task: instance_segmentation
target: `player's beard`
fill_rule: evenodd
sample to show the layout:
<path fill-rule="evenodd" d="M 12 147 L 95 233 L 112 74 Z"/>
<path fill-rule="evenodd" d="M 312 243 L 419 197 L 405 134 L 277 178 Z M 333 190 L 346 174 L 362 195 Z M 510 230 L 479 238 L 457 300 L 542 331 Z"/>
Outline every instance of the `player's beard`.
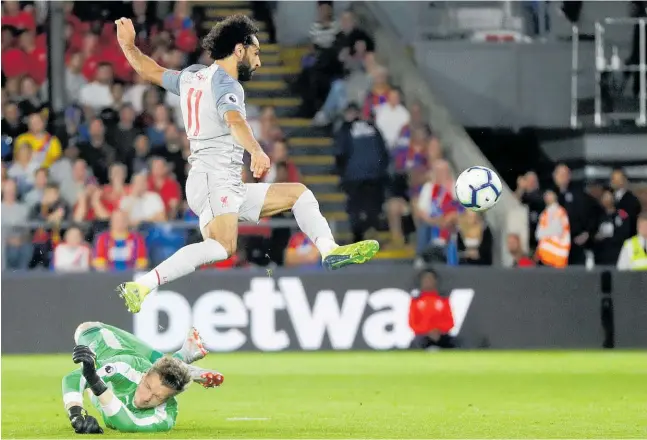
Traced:
<path fill-rule="evenodd" d="M 251 65 L 246 61 L 241 61 L 237 66 L 238 77 L 238 81 L 243 82 L 249 81 L 252 78 L 254 71 L 251 67 Z"/>

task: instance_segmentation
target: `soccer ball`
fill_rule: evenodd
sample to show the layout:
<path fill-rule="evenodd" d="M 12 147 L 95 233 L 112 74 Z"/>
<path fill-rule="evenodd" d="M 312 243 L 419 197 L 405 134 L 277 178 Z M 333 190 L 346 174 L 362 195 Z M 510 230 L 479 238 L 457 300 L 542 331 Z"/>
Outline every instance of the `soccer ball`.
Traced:
<path fill-rule="evenodd" d="M 467 169 L 460 174 L 455 184 L 455 192 L 457 200 L 466 208 L 476 212 L 488 210 L 493 207 L 499 200 L 502 192 L 502 184 L 500 178 L 495 172 L 488 168 L 480 166 L 474 166 Z"/>

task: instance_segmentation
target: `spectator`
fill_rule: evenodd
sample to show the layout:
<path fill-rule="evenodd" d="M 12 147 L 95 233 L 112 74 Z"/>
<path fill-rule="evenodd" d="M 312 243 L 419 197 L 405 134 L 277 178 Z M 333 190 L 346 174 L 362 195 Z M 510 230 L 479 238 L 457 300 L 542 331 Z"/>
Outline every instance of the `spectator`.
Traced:
<path fill-rule="evenodd" d="M 111 213 L 119 208 L 121 201 L 130 191 L 126 184 L 127 178 L 127 170 L 126 166 L 120 163 L 115 163 L 110 166 L 109 177 L 109 184 L 103 186 L 102 191 L 102 202 L 106 209 Z"/>
<path fill-rule="evenodd" d="M 276 141 L 273 145 L 270 156 L 272 165 L 263 179 L 265 183 L 273 183 L 278 181 L 277 176 L 277 169 L 276 165 L 279 163 L 284 163 L 287 174 L 285 182 L 295 183 L 300 181 L 300 174 L 298 169 L 288 157 L 288 149 L 287 144 L 283 141 Z"/>
<path fill-rule="evenodd" d="M 136 227 L 142 222 L 151 223 L 162 222 L 166 220 L 166 216 L 164 204 L 161 198 L 157 193 L 148 190 L 147 176 L 144 174 L 135 174 L 131 181 L 131 193 L 123 198 L 120 203 L 120 209 L 128 214 L 131 226 Z"/>
<path fill-rule="evenodd" d="M 98 271 L 109 271 L 114 272 L 130 270 L 141 270 L 146 268 L 148 264 L 146 245 L 143 238 L 139 233 L 130 231 L 128 225 L 128 217 L 126 213 L 116 210 L 111 215 L 109 230 L 100 234 L 96 240 L 94 250 L 94 257 L 93 266 Z"/>
<path fill-rule="evenodd" d="M 357 28 L 354 14 L 351 10 L 346 10 L 341 14 L 339 23 L 340 31 L 336 36 L 336 46 L 339 56 L 342 61 L 346 58 L 354 55 L 355 48 L 358 41 L 364 41 L 367 52 L 374 52 L 375 46 L 373 39 L 368 34 L 362 30 Z"/>
<path fill-rule="evenodd" d="M 366 231 L 371 227 L 378 229 L 382 205 L 384 201 L 384 192 L 389 158 L 384 141 L 380 133 L 371 123 L 360 119 L 358 105 L 350 104 L 345 113 L 345 123 L 336 135 L 335 143 L 337 172 L 341 177 L 342 187 L 347 196 L 346 209 L 348 213 L 354 242 L 362 241 Z"/>
<path fill-rule="evenodd" d="M 165 145 L 165 134 L 166 130 L 171 123 L 170 115 L 166 107 L 162 104 L 158 104 L 155 108 L 154 115 L 154 120 L 152 125 L 148 127 L 146 133 L 149 139 L 152 149 L 155 150 L 161 148 Z"/>
<path fill-rule="evenodd" d="M 40 168 L 35 171 L 34 176 L 34 186 L 23 198 L 25 205 L 30 209 L 35 205 L 40 203 L 42 199 L 44 192 L 49 180 L 49 174 L 48 169 L 44 168 Z"/>
<path fill-rule="evenodd" d="M 125 91 L 123 83 L 119 81 L 115 81 L 111 87 L 111 91 L 113 102 L 111 108 L 113 112 L 117 112 L 126 104 L 124 101 L 124 95 Z M 116 119 L 118 120 L 119 118 L 117 115 Z"/>
<path fill-rule="evenodd" d="M 622 271 L 629 270 L 643 271 L 647 270 L 647 212 L 643 212 L 638 216 L 637 223 L 637 234 L 624 242 L 620 255 L 617 262 L 617 269 Z"/>
<path fill-rule="evenodd" d="M 20 91 L 21 83 L 21 77 L 10 77 L 8 76 L 6 80 L 4 90 L 6 95 L 6 99 L 15 101 L 19 103 L 21 96 L 21 89 Z M 5 60 L 2 61 L 3 73 L 5 66 Z"/>
<path fill-rule="evenodd" d="M 395 149 L 400 134 L 402 130 L 410 121 L 410 115 L 407 109 L 401 103 L 399 90 L 395 89 L 391 89 L 388 93 L 387 102 L 378 106 L 375 110 L 375 123 L 377 127 L 381 132 L 385 140 L 388 149 L 391 150 Z"/>
<path fill-rule="evenodd" d="M 32 77 L 28 76 L 24 76 L 20 81 L 20 100 L 18 105 L 23 118 L 35 113 L 39 113 L 43 110 L 44 106 L 43 102 L 39 96 L 39 92 L 38 85 Z"/>
<path fill-rule="evenodd" d="M 53 270 L 60 272 L 86 272 L 90 270 L 91 251 L 90 247 L 84 240 L 81 230 L 77 226 L 69 227 L 64 236 L 64 241 L 56 246 L 54 250 L 53 265 Z"/>
<path fill-rule="evenodd" d="M 47 77 L 47 48 L 42 45 L 38 45 L 36 41 L 36 36 L 34 30 L 26 30 L 21 33 L 19 40 L 20 49 L 25 53 L 26 67 L 26 73 L 34 79 L 37 84 L 42 84 Z"/>
<path fill-rule="evenodd" d="M 1 126 L 2 136 L 6 136 L 8 139 L 8 144 L 11 146 L 21 134 L 28 130 L 27 128 L 21 120 L 19 109 L 15 102 L 4 100 L 3 103 L 3 116 Z M 12 155 L 11 154 L 6 160 L 12 160 Z"/>
<path fill-rule="evenodd" d="M 258 134 L 258 139 L 262 146 L 266 146 L 271 145 L 271 134 L 272 128 L 278 125 L 278 119 L 276 115 L 273 107 L 269 106 L 264 106 L 261 110 L 259 121 Z"/>
<path fill-rule="evenodd" d="M 32 207 L 30 214 L 30 220 L 46 223 L 46 226 L 38 228 L 33 235 L 32 242 L 34 246 L 34 253 L 31 265 L 36 266 L 50 267 L 50 262 L 51 252 L 53 248 L 59 240 L 60 227 L 62 222 L 66 220 L 70 212 L 69 208 L 60 197 L 60 192 L 58 186 L 54 183 L 48 183 L 43 193 L 42 201 Z"/>
<path fill-rule="evenodd" d="M 493 238 L 492 232 L 480 214 L 470 210 L 466 210 L 459 218 L 458 225 L 457 243 L 460 261 L 460 264 L 475 265 L 492 265 Z"/>
<path fill-rule="evenodd" d="M 124 104 L 119 111 L 119 123 L 111 129 L 108 136 L 110 143 L 116 148 L 116 160 L 129 166 L 132 173 L 131 164 L 134 154 L 134 146 L 137 138 L 141 132 L 134 125 L 136 116 L 133 107 L 129 104 Z"/>
<path fill-rule="evenodd" d="M 132 20 L 135 28 L 137 42 L 137 46 L 140 47 L 148 48 L 148 44 L 151 39 L 151 37 L 157 33 L 157 23 L 152 18 L 151 11 L 148 10 L 147 6 L 148 1 L 138 0 L 132 1 L 133 16 Z"/>
<path fill-rule="evenodd" d="M 178 181 L 182 186 L 186 181 L 186 174 L 184 170 L 184 167 L 186 160 L 183 156 L 184 141 L 187 137 L 183 134 L 181 134 L 177 126 L 170 124 L 166 127 L 165 137 L 166 143 L 164 149 L 158 150 L 157 155 L 163 158 L 168 162 L 171 172 L 175 174 Z"/>
<path fill-rule="evenodd" d="M 71 175 L 60 183 L 59 181 L 62 197 L 69 206 L 75 206 L 86 191 L 87 185 L 96 185 L 96 179 L 89 173 L 86 162 L 82 159 L 76 159 L 72 167 Z"/>
<path fill-rule="evenodd" d="M 127 89 L 124 95 L 124 102 L 131 105 L 134 109 L 137 114 L 142 113 L 144 109 L 144 98 L 148 89 L 150 88 L 150 84 L 145 81 L 140 75 L 134 74 L 134 84 L 130 85 Z"/>
<path fill-rule="evenodd" d="M 305 88 L 304 93 L 304 110 L 309 118 L 321 107 L 329 91 L 331 83 L 335 76 L 341 74 L 341 67 L 335 45 L 336 36 L 339 31 L 339 27 L 333 17 L 333 6 L 331 1 L 319 1 L 317 8 L 317 19 L 311 26 L 309 33 L 311 42 L 314 48 L 315 56 L 315 61 L 312 67 L 303 71 Z"/>
<path fill-rule="evenodd" d="M 317 248 L 303 232 L 297 232 L 291 236 L 285 251 L 284 264 L 287 267 L 314 268 L 320 268 L 322 263 L 321 256 Z"/>
<path fill-rule="evenodd" d="M 535 262 L 523 252 L 520 238 L 518 234 L 508 234 L 507 239 L 507 247 L 508 251 L 512 258 L 513 262 L 513 267 L 535 267 Z"/>
<path fill-rule="evenodd" d="M 154 118 L 157 107 L 160 103 L 160 96 L 157 88 L 149 88 L 144 92 L 140 106 L 143 109 L 137 120 L 136 125 L 145 129 L 154 124 L 156 118 Z"/>
<path fill-rule="evenodd" d="M 65 154 L 67 155 L 67 150 L 71 146 L 76 147 L 82 140 L 83 135 L 84 136 L 88 137 L 87 128 L 81 121 L 83 113 L 79 107 L 71 106 L 65 110 L 64 117 L 64 127 L 58 127 L 57 135 L 61 141 L 62 145 L 67 145 Z M 81 133 L 82 126 L 85 132 Z"/>
<path fill-rule="evenodd" d="M 597 232 L 594 238 L 593 250 L 595 258 L 595 263 L 599 265 L 615 265 L 618 260 L 622 247 L 625 241 L 632 237 L 632 232 L 631 219 L 625 210 L 617 209 L 614 202 L 614 194 L 610 191 L 604 191 L 601 198 L 601 204 L 604 210 L 599 219 L 598 223 Z"/>
<path fill-rule="evenodd" d="M 2 71 L 3 75 L 7 77 L 7 84 L 10 80 L 14 80 L 14 87 L 18 86 L 21 77 L 27 73 L 28 63 L 25 52 L 14 45 L 15 37 L 19 32 L 18 30 L 12 27 L 3 26 L 2 37 L 2 59 L 1 57 Z"/>
<path fill-rule="evenodd" d="M 93 81 L 81 88 L 80 93 L 80 103 L 85 106 L 91 107 L 96 111 L 100 111 L 101 109 L 113 106 L 114 100 L 111 90 L 113 83 L 113 69 L 110 63 L 106 62 L 99 62 L 96 73 Z"/>
<path fill-rule="evenodd" d="M 62 151 L 59 139 L 55 136 L 53 136 L 45 130 L 45 122 L 40 114 L 34 113 L 29 116 L 28 123 L 29 131 L 21 135 L 16 139 L 15 144 L 16 149 L 13 154 L 17 154 L 17 148 L 23 144 L 27 144 L 32 148 L 33 154 L 31 160 L 38 164 L 42 167 L 47 168 L 61 156 Z"/>
<path fill-rule="evenodd" d="M 35 173 L 40 167 L 39 162 L 32 160 L 33 151 L 30 145 L 26 143 L 24 143 L 18 146 L 14 161 L 8 171 L 9 178 L 14 179 L 17 185 L 19 195 L 23 195 L 28 193 L 34 185 Z"/>
<path fill-rule="evenodd" d="M 455 344 L 452 337 L 447 335 L 454 326 L 454 321 L 450 304 L 448 298 L 440 295 L 438 290 L 436 273 L 430 269 L 425 269 L 419 276 L 418 288 L 413 291 L 409 309 L 409 325 L 415 336 L 411 344 L 410 349 L 428 349 L 432 347 L 453 348 Z"/>
<path fill-rule="evenodd" d="M 559 164 L 555 169 L 553 177 L 558 198 L 559 204 L 566 209 L 572 240 L 569 257 L 569 264 L 578 265 L 584 264 L 586 260 L 584 249 L 592 238 L 595 233 L 596 221 L 597 216 L 594 211 L 596 206 L 595 202 L 586 194 L 582 191 L 577 190 L 571 186 L 571 175 L 570 170 L 565 164 Z"/>
<path fill-rule="evenodd" d="M 181 188 L 175 178 L 169 173 L 168 164 L 164 159 L 157 157 L 151 160 L 151 170 L 150 177 L 148 182 L 149 186 L 149 190 L 153 191 L 160 195 L 164 203 L 167 216 L 170 219 L 176 219 L 179 211 L 182 194 Z"/>
<path fill-rule="evenodd" d="M 3 239 L 5 243 L 4 249 L 6 262 L 6 269 L 13 270 L 18 270 L 27 269 L 32 257 L 33 251 L 32 245 L 28 240 L 28 230 L 24 227 L 27 223 L 29 210 L 27 206 L 17 200 L 17 184 L 11 179 L 7 179 L 2 182 L 2 213 L 1 220 Z"/>
<path fill-rule="evenodd" d="M 71 102 L 76 103 L 80 101 L 81 97 L 81 90 L 87 86 L 87 81 L 82 72 L 84 62 L 84 58 L 82 52 L 75 52 L 70 55 L 66 70 L 66 89 L 68 98 Z"/>
<path fill-rule="evenodd" d="M 187 10 L 187 3 L 185 0 L 175 1 L 173 13 L 167 16 L 164 22 L 164 29 L 173 33 L 178 33 L 183 30 L 189 29 L 193 29 L 193 22 Z"/>
<path fill-rule="evenodd" d="M 18 1 L 2 1 L 2 26 L 11 26 L 17 29 L 25 29 L 34 31 L 36 28 L 36 23 L 33 15 L 26 11 L 22 11 Z"/>
<path fill-rule="evenodd" d="M 101 119 L 96 118 L 90 123 L 89 130 L 89 134 L 90 138 L 88 142 L 83 142 L 79 144 L 80 155 L 92 169 L 97 180 L 102 184 L 108 182 L 108 170 L 115 160 L 116 154 L 114 148 L 106 142 L 105 135 L 105 128 Z"/>
<path fill-rule="evenodd" d="M 411 214 L 410 202 L 414 201 L 420 189 L 422 177 L 428 170 L 427 150 L 425 146 L 427 139 L 427 132 L 423 129 L 416 129 L 408 143 L 392 152 L 393 158 L 392 162 L 393 172 L 391 178 L 389 199 L 386 206 L 387 210 L 387 216 L 391 238 L 390 246 L 399 247 L 405 244 L 405 236 L 403 232 L 403 219 Z"/>
<path fill-rule="evenodd" d="M 543 194 L 540 192 L 538 179 L 536 173 L 532 171 L 529 171 L 524 175 L 517 177 L 517 186 L 514 194 L 520 202 L 527 206 L 529 211 L 529 230 L 531 235 L 530 242 L 531 249 L 535 249 L 537 244 L 535 233 L 539 220 L 539 216 L 545 208 Z"/>
<path fill-rule="evenodd" d="M 417 234 L 417 253 L 427 260 L 439 260 L 451 265 L 458 265 L 458 255 L 454 238 L 454 232 L 458 220 L 459 206 L 453 195 L 454 179 L 449 163 L 444 160 L 438 160 L 432 166 L 432 179 L 423 185 L 416 205 L 416 216 L 419 222 Z"/>
<path fill-rule="evenodd" d="M 563 268 L 568 264 L 569 252 L 571 249 L 571 230 L 567 211 L 559 203 L 556 193 L 550 189 L 544 193 L 545 210 L 540 214 L 539 223 L 536 232 L 537 242 L 538 240 L 537 256 L 540 262 L 544 265 L 557 268 Z"/>
<path fill-rule="evenodd" d="M 637 233 L 637 219 L 642 209 L 640 202 L 636 196 L 628 189 L 628 180 L 625 172 L 621 169 L 616 169 L 612 172 L 610 184 L 614 192 L 615 204 L 618 210 L 624 210 L 628 216 L 628 222 L 630 226 L 630 235 L 632 236 Z"/>
<path fill-rule="evenodd" d="M 74 162 L 79 158 L 79 149 L 74 145 L 70 145 L 64 150 L 64 154 L 60 159 L 53 163 L 49 170 L 50 179 L 60 185 L 62 193 L 65 193 L 62 186 L 66 186 L 72 179 Z M 88 170 L 88 175 L 92 175 L 91 170 Z"/>
<path fill-rule="evenodd" d="M 85 187 L 84 192 L 80 195 L 74 208 L 73 218 L 75 222 L 92 221 L 107 221 L 110 217 L 110 213 L 102 201 L 102 192 L 98 185 L 91 183 Z"/>
<path fill-rule="evenodd" d="M 134 145 L 134 156 L 130 162 L 130 166 L 131 174 L 138 174 L 147 171 L 148 167 L 148 162 L 150 155 L 150 147 L 148 137 L 140 134 L 135 138 Z"/>
<path fill-rule="evenodd" d="M 391 89 L 388 83 L 388 71 L 383 66 L 376 66 L 370 74 L 372 78 L 372 86 L 370 91 L 366 97 L 363 108 L 362 117 L 366 120 L 373 120 L 375 115 L 375 111 L 378 106 L 387 102 L 388 98 L 388 93 Z"/>

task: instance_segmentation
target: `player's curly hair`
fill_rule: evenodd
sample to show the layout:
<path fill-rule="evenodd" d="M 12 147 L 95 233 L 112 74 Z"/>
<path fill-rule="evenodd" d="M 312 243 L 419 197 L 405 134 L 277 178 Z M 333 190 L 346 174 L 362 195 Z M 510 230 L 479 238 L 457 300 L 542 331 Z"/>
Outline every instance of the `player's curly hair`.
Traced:
<path fill-rule="evenodd" d="M 168 356 L 164 356 L 155 362 L 149 371 L 159 374 L 164 385 L 178 392 L 182 392 L 188 387 L 191 382 L 191 377 L 187 365 L 178 359 Z"/>
<path fill-rule="evenodd" d="M 213 27 L 209 33 L 203 40 L 202 47 L 208 51 L 213 59 L 217 60 L 226 58 L 232 54 L 237 44 L 242 44 L 246 46 L 252 44 L 252 37 L 259 32 L 259 29 L 249 17 L 242 15 L 233 15 L 218 23 Z"/>

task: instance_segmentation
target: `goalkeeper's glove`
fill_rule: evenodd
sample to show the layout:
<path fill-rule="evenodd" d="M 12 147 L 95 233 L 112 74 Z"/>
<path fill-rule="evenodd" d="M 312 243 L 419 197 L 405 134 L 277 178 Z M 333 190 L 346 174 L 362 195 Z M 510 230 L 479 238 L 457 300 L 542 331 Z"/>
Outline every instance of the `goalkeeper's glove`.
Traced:
<path fill-rule="evenodd" d="M 103 434 L 103 430 L 96 419 L 85 412 L 81 406 L 72 406 L 68 411 L 71 424 L 76 434 Z"/>
<path fill-rule="evenodd" d="M 106 391 L 107 387 L 98 375 L 96 371 L 95 361 L 96 357 L 95 355 L 89 347 L 82 345 L 78 345 L 74 347 L 73 354 L 73 359 L 74 363 L 83 363 L 82 374 L 94 395 L 98 397 Z"/>

